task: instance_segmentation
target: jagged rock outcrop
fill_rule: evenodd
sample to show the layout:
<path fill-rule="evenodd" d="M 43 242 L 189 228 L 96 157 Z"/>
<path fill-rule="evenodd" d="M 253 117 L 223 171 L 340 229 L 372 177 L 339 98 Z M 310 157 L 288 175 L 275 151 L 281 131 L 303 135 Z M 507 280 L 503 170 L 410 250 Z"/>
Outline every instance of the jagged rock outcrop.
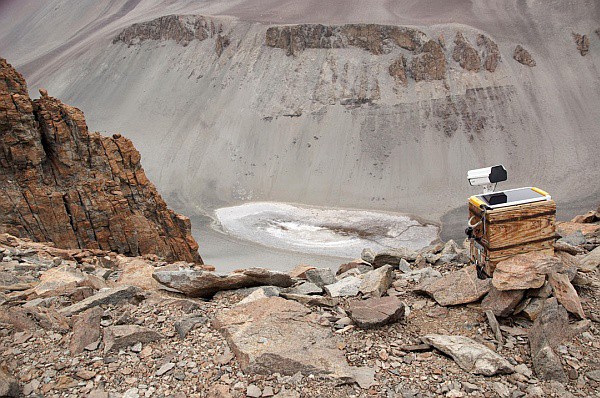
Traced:
<path fill-rule="evenodd" d="M 356 47 L 364 49 L 376 55 L 389 52 L 389 45 L 393 44 L 406 50 L 413 51 L 421 47 L 427 40 L 427 36 L 422 32 L 416 29 L 400 26 L 368 24 L 323 25 L 319 24 L 303 24 L 299 25 L 270 27 L 266 33 L 266 46 L 285 49 L 290 56 L 308 48 L 321 49 Z"/>
<path fill-rule="evenodd" d="M 408 84 L 407 83 L 406 62 L 406 57 L 401 55 L 399 58 L 390 65 L 388 70 L 390 75 L 398 82 L 404 85 Z"/>
<path fill-rule="evenodd" d="M 201 263 L 197 244 L 191 235 L 191 225 L 189 219 L 170 210 L 142 169 L 140 154 L 129 140 L 118 134 L 108 137 L 88 131 L 83 112 L 49 96 L 45 90 L 40 90 L 41 98 L 33 101 L 29 98 L 25 79 L 5 60 L 0 57 L 0 187 L 3 192 L 0 202 L 0 231 L 39 241 L 51 241 L 61 248 L 84 248 L 109 250 L 129 255 L 155 254 L 168 260 L 183 260 Z"/>
<path fill-rule="evenodd" d="M 148 21 L 132 24 L 120 32 L 113 40 L 113 44 L 120 42 L 130 45 L 135 45 L 148 40 L 164 41 L 169 40 L 173 40 L 178 44 L 186 46 L 193 41 L 202 41 L 215 36 L 215 51 L 219 57 L 222 52 L 229 44 L 229 36 L 222 35 L 223 29 L 222 24 L 215 24 L 215 21 L 211 18 L 198 15 L 168 15 Z"/>
<path fill-rule="evenodd" d="M 410 65 L 410 72 L 415 81 L 420 81 L 443 80 L 446 74 L 446 61 L 444 52 L 441 45 L 431 39 L 421 48 L 421 53 L 413 58 Z"/>
<path fill-rule="evenodd" d="M 496 69 L 501 59 L 500 51 L 498 45 L 492 40 L 488 37 L 480 33 L 477 37 L 477 44 L 479 47 L 483 47 L 483 68 L 490 72 L 495 72 Z"/>
<path fill-rule="evenodd" d="M 533 58 L 529 52 L 520 45 L 517 45 L 515 49 L 513 54 L 513 58 L 518 62 L 522 64 L 527 66 L 532 67 L 536 66 L 536 62 Z"/>
<path fill-rule="evenodd" d="M 577 48 L 582 56 L 586 56 L 589 51 L 589 47 L 590 45 L 589 36 L 587 35 L 582 35 L 577 33 L 573 33 L 573 37 L 577 46 Z"/>
<path fill-rule="evenodd" d="M 455 46 L 452 56 L 454 61 L 458 62 L 463 69 L 474 72 L 478 72 L 481 68 L 481 58 L 478 52 L 468 40 L 464 36 L 461 32 L 457 32 L 454 42 Z"/>

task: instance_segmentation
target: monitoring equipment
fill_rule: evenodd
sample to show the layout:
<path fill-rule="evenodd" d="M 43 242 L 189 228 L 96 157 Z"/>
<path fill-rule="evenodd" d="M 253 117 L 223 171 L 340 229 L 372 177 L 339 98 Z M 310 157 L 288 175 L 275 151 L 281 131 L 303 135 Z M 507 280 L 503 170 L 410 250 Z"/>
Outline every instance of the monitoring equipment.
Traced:
<path fill-rule="evenodd" d="M 484 194 L 488 193 L 493 192 L 492 184 L 496 184 L 507 180 L 507 172 L 503 165 L 497 165 L 495 166 L 471 170 L 468 170 L 467 177 L 471 186 L 484 186 Z"/>

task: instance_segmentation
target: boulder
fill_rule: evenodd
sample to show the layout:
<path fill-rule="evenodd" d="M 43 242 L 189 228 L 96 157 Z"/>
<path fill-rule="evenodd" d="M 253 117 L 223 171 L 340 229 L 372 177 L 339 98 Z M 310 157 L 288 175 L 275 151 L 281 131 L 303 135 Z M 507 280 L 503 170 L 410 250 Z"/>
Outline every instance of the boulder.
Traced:
<path fill-rule="evenodd" d="M 389 297 L 372 298 L 365 300 L 355 300 L 350 302 L 348 310 L 350 318 L 354 321 L 357 326 L 364 329 L 370 329 L 396 322 L 404 317 L 406 309 L 404 304 L 394 295 Z"/>
<path fill-rule="evenodd" d="M 538 252 L 533 252 L 515 256 L 498 263 L 493 273 L 492 283 L 495 288 L 502 291 L 511 290 L 519 290 L 539 288 L 544 284 L 546 278 L 546 274 L 557 267 L 562 268 L 561 262 L 558 258 Z"/>
<path fill-rule="evenodd" d="M 101 319 L 104 311 L 99 307 L 93 307 L 73 317 L 73 333 L 71 337 L 69 348 L 71 355 L 76 355 L 84 351 L 85 347 L 100 340 L 101 333 L 100 326 Z"/>
<path fill-rule="evenodd" d="M 403 273 L 408 273 L 412 271 L 412 269 L 410 265 L 405 259 L 401 259 L 398 265 L 398 270 Z"/>
<path fill-rule="evenodd" d="M 122 256 L 118 256 L 117 259 L 118 266 L 121 272 L 117 280 L 117 284 L 122 285 L 136 286 L 144 290 L 149 290 L 154 291 L 158 290 L 162 287 L 157 281 L 153 279 L 152 274 L 156 270 L 154 266 L 148 262 L 140 258 L 130 258 Z"/>
<path fill-rule="evenodd" d="M 461 368 L 470 373 L 475 374 L 480 374 L 486 376 L 492 376 L 498 374 L 509 374 L 514 372 L 514 368 L 506 359 L 487 347 L 467 337 L 461 336 L 430 334 L 421 338 L 423 342 L 432 346 L 450 356 Z"/>
<path fill-rule="evenodd" d="M 600 224 L 577 223 L 571 222 L 561 222 L 557 224 L 557 232 L 562 236 L 566 236 L 571 234 L 577 231 L 577 230 L 581 231 L 585 235 L 590 234 L 600 230 Z"/>
<path fill-rule="evenodd" d="M 565 341 L 569 340 L 573 337 L 574 333 L 569 324 L 567 312 L 563 306 L 559 304 L 556 298 L 549 298 L 545 302 L 541 312 L 530 329 L 528 335 L 534 371 L 539 378 L 545 380 L 556 380 L 563 383 L 567 381 L 567 377 L 562 366 L 559 354 L 555 351 L 557 347 Z"/>
<path fill-rule="evenodd" d="M 242 305 L 218 313 L 213 322 L 214 327 L 222 333 L 236 357 L 243 372 L 248 373 L 293 375 L 299 372 L 305 375 L 325 376 L 347 382 L 354 380 L 353 372 L 357 368 L 352 368 L 348 365 L 343 352 L 338 349 L 338 341 L 329 328 L 310 322 L 308 318 L 310 310 L 301 304 L 296 302 L 277 297 L 272 297 Z"/>
<path fill-rule="evenodd" d="M 174 325 L 175 329 L 179 335 L 181 339 L 184 339 L 188 333 L 192 330 L 198 325 L 205 324 L 209 320 L 205 316 L 197 315 L 190 315 L 182 318 L 175 322 Z"/>
<path fill-rule="evenodd" d="M 373 267 L 377 268 L 381 267 L 386 264 L 397 266 L 402 258 L 408 261 L 415 261 L 417 257 L 417 253 L 405 247 L 401 247 L 396 249 L 387 249 L 377 253 L 372 263 Z"/>
<path fill-rule="evenodd" d="M 532 67 L 536 66 L 536 62 L 528 51 L 520 45 L 517 45 L 513 53 L 513 59 L 522 64 L 527 66 Z"/>
<path fill-rule="evenodd" d="M 269 297 L 275 297 L 280 295 L 280 291 L 276 287 L 270 286 L 265 286 L 255 290 L 244 298 L 237 304 L 245 304 L 254 301 Z"/>
<path fill-rule="evenodd" d="M 104 335 L 103 339 L 104 343 L 104 350 L 105 354 L 114 351 L 130 346 L 139 342 L 143 343 L 147 343 L 164 338 L 162 335 L 146 327 L 135 325 L 117 325 L 115 326 L 111 326 L 104 329 Z"/>
<path fill-rule="evenodd" d="M 286 293 L 304 295 L 323 294 L 323 289 L 315 284 L 311 282 L 303 282 L 299 284 L 285 290 Z"/>
<path fill-rule="evenodd" d="M 598 217 L 598 213 L 595 211 L 589 211 L 589 212 L 583 215 L 579 215 L 575 217 L 571 220 L 571 222 L 578 223 L 593 223 L 600 220 Z"/>
<path fill-rule="evenodd" d="M 0 397 L 20 397 L 22 392 L 22 388 L 14 377 L 5 372 L 4 370 L 0 369 Z"/>
<path fill-rule="evenodd" d="M 343 274 L 352 269 L 356 269 L 361 273 L 365 273 L 370 271 L 374 268 L 365 262 L 361 261 L 353 261 L 348 263 L 347 263 L 340 265 L 340 266 L 336 272 L 336 276 L 342 275 Z"/>
<path fill-rule="evenodd" d="M 582 245 L 586 243 L 586 239 L 581 230 L 578 230 L 564 237 L 559 239 L 557 242 L 560 242 L 565 243 L 572 246 L 577 246 Z"/>
<path fill-rule="evenodd" d="M 82 272 L 73 266 L 68 265 L 64 265 L 59 267 L 53 268 L 43 272 L 40 277 L 40 283 L 31 291 L 38 297 L 56 296 L 78 287 L 86 278 L 83 272 Z"/>
<path fill-rule="evenodd" d="M 163 285 L 177 290 L 191 297 L 197 297 L 210 298 L 216 293 L 220 291 L 260 286 L 266 286 L 291 287 L 294 283 L 294 279 L 288 274 L 282 272 L 270 270 L 262 268 L 252 268 L 236 271 L 228 274 L 224 274 L 189 268 L 180 267 L 175 270 L 161 270 L 153 272 L 153 278 Z"/>
<path fill-rule="evenodd" d="M 481 58 L 478 52 L 464 36 L 461 32 L 457 32 L 455 38 L 454 42 L 455 46 L 453 52 L 452 57 L 454 61 L 458 62 L 463 69 L 474 72 L 478 72 L 481 68 Z"/>
<path fill-rule="evenodd" d="M 481 306 L 483 310 L 491 310 L 495 316 L 502 317 L 506 317 L 512 314 L 514 310 L 524 297 L 525 290 L 515 290 L 501 291 L 492 286 L 489 292 L 482 301 Z"/>
<path fill-rule="evenodd" d="M 478 300 L 491 290 L 491 281 L 487 279 L 482 280 L 477 277 L 477 272 L 474 265 L 459 270 L 451 272 L 439 278 L 425 280 L 415 287 L 415 292 L 425 293 L 432 297 L 439 305 L 446 306 L 470 303 Z"/>
<path fill-rule="evenodd" d="M 336 278 L 331 269 L 327 268 L 317 268 L 306 271 L 306 279 L 310 282 L 316 285 L 321 288 L 322 288 L 326 285 L 332 284 L 336 282 Z"/>
<path fill-rule="evenodd" d="M 526 318 L 532 321 L 535 321 L 542 311 L 546 300 L 546 298 L 533 297 L 526 305 L 521 312 Z"/>
<path fill-rule="evenodd" d="M 579 318 L 584 319 L 585 315 L 577 292 L 571 283 L 567 274 L 555 272 L 551 272 L 548 277 L 548 281 L 552 288 L 554 296 L 564 307 L 568 311 L 578 316 Z"/>
<path fill-rule="evenodd" d="M 317 268 L 316 267 L 304 264 L 300 264 L 290 271 L 289 273 L 292 278 L 301 279 L 306 279 L 306 271 L 313 269 Z"/>
<path fill-rule="evenodd" d="M 332 297 L 338 297 L 355 296 L 359 293 L 362 282 L 360 278 L 353 276 L 348 277 L 344 278 L 335 283 L 328 285 L 324 286 L 324 289 L 327 294 Z"/>
<path fill-rule="evenodd" d="M 405 280 L 417 283 L 424 282 L 431 279 L 431 280 L 441 278 L 442 274 L 438 271 L 430 267 L 426 267 L 420 269 L 412 270 L 399 276 Z"/>
<path fill-rule="evenodd" d="M 581 259 L 580 264 L 581 262 L 580 270 L 584 272 L 594 272 L 600 265 L 600 245 L 593 250 Z"/>
<path fill-rule="evenodd" d="M 393 280 L 393 267 L 390 265 L 384 265 L 384 266 L 359 276 L 362 281 L 359 290 L 361 293 L 375 297 L 381 297 L 390 287 Z"/>
<path fill-rule="evenodd" d="M 361 257 L 362 260 L 370 264 L 372 264 L 374 261 L 376 256 L 376 252 L 372 249 L 368 248 L 366 248 L 362 250 Z"/>
<path fill-rule="evenodd" d="M 339 304 L 339 300 L 338 298 L 318 296 L 319 295 L 307 295 L 287 293 L 281 293 L 281 297 L 289 300 L 293 300 L 306 305 L 312 306 L 333 307 Z"/>
<path fill-rule="evenodd" d="M 59 310 L 60 313 L 66 316 L 71 316 L 79 313 L 96 306 L 121 303 L 127 301 L 131 301 L 142 300 L 144 297 L 140 288 L 133 286 L 120 286 L 115 288 L 109 288 L 101 290 L 98 293 L 70 306 L 65 307 Z"/>

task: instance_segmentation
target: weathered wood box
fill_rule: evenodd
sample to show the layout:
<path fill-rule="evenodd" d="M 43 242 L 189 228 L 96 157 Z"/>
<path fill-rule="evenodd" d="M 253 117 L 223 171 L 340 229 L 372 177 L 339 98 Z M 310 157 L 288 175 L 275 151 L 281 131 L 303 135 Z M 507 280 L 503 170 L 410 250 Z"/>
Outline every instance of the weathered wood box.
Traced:
<path fill-rule="evenodd" d="M 473 229 L 475 238 L 470 241 L 470 258 L 472 264 L 478 264 L 488 276 L 491 276 L 498 262 L 516 255 L 536 251 L 541 251 L 550 255 L 554 253 L 556 203 L 552 200 L 543 201 L 500 208 L 483 210 L 469 200 L 469 218 L 473 217 L 472 224 L 483 221 Z"/>

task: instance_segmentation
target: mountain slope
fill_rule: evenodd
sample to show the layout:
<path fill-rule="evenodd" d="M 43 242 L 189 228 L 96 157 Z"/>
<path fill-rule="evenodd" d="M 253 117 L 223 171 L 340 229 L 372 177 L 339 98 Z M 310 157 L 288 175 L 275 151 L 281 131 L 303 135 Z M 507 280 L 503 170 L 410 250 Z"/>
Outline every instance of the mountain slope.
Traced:
<path fill-rule="evenodd" d="M 34 86 L 43 85 L 64 99 L 88 110 L 89 124 L 99 130 L 121 131 L 134 142 L 146 159 L 158 159 L 144 167 L 170 202 L 187 211 L 201 211 L 249 200 L 271 200 L 408 212 L 433 220 L 462 205 L 470 193 L 464 176 L 468 169 L 503 163 L 509 169 L 509 181 L 503 188 L 534 184 L 548 190 L 558 201 L 560 207 L 587 207 L 600 193 L 597 149 L 600 138 L 600 36 L 593 32 L 600 27 L 600 5 L 590 0 L 567 6 L 561 1 L 498 2 L 468 1 L 374 1 L 367 6 L 347 2 L 223 1 L 112 1 L 100 11 L 94 2 L 73 3 L 59 0 L 37 4 L 6 3 L 1 10 L 0 47 L 22 67 Z M 518 44 L 530 53 L 537 66 L 529 67 L 512 58 Z M 414 45 L 404 46 L 394 35 L 405 29 L 417 32 Z M 590 50 L 584 57 L 572 34 L 587 35 Z M 78 10 L 78 25 L 71 27 L 69 9 Z M 22 39 L 15 39 L 21 31 L 28 34 Z M 57 40 L 40 40 L 47 34 Z"/>

